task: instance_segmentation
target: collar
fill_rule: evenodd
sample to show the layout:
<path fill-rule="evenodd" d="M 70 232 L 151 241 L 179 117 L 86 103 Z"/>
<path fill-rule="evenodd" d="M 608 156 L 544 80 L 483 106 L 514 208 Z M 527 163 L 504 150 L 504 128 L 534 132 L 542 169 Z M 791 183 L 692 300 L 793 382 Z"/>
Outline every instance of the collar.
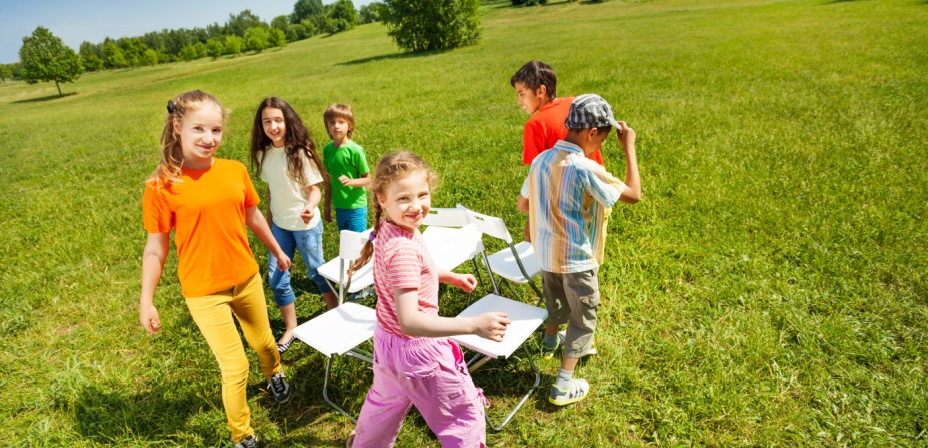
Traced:
<path fill-rule="evenodd" d="M 577 145 L 573 143 L 569 142 L 565 140 L 559 140 L 555 143 L 554 148 L 571 154 L 577 154 L 584 155 L 583 149 Z"/>

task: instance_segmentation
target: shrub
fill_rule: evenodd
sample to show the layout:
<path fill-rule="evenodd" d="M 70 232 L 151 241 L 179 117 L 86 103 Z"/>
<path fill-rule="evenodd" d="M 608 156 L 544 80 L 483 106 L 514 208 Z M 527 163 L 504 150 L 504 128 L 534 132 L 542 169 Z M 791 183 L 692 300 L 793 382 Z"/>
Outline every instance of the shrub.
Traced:
<path fill-rule="evenodd" d="M 401 48 L 415 52 L 459 47 L 476 43 L 480 39 L 478 6 L 479 0 L 385 0 L 385 5 L 383 9 L 381 19 L 388 27 L 388 33 Z"/>

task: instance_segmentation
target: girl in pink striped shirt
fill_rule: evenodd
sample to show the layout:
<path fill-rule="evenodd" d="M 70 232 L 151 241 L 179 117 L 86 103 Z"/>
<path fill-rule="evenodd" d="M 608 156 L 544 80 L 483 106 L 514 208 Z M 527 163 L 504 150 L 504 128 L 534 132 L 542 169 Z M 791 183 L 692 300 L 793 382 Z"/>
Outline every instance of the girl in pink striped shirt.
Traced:
<path fill-rule="evenodd" d="M 430 209 L 432 181 L 437 177 L 422 159 L 409 151 L 385 155 L 378 163 L 372 188 L 374 193 L 375 225 L 371 238 L 377 243 L 368 242 L 359 259 L 351 266 L 351 272 L 365 265 L 373 255 L 375 287 L 378 297 L 376 312 L 378 325 L 374 337 L 374 380 L 361 411 L 355 433 L 349 438 L 348 447 L 389 447 L 393 445 L 410 405 L 415 405 L 444 447 L 485 447 L 484 398 L 471 379 L 460 347 L 446 336 L 465 334 L 474 334 L 500 342 L 510 321 L 505 313 L 491 312 L 472 318 L 446 318 L 438 315 L 438 282 L 448 283 L 467 292 L 474 289 L 476 281 L 473 275 L 438 270 L 426 247 L 418 229 Z"/>

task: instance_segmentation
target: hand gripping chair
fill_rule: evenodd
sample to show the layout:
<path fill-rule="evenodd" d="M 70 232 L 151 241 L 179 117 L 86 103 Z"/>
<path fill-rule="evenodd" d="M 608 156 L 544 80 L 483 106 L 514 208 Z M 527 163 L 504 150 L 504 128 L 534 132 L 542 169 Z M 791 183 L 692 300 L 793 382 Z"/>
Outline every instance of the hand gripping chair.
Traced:
<path fill-rule="evenodd" d="M 356 347 L 373 337 L 376 324 L 376 317 L 374 309 L 355 303 L 344 303 L 347 270 L 351 262 L 359 257 L 361 250 L 368 239 L 369 231 L 362 233 L 343 230 L 340 233 L 339 256 L 325 265 L 338 265 L 335 278 L 338 283 L 339 306 L 297 327 L 294 331 L 296 337 L 328 357 L 323 388 L 323 398 L 332 407 L 356 423 L 357 419 L 328 398 L 327 389 L 331 374 L 334 355 L 345 355 L 359 359 L 369 363 L 373 363 L 372 355 Z M 358 271 L 352 279 L 352 289 L 356 280 L 362 285 L 366 282 L 361 278 L 369 274 L 372 284 L 372 262 Z M 320 267 L 321 275 L 324 268 Z"/>

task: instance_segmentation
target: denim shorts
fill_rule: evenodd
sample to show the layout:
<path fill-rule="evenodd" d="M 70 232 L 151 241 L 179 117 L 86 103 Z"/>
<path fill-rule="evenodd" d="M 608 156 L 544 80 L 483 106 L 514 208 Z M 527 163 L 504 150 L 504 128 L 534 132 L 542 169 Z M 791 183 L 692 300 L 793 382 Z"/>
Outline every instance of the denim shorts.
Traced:
<path fill-rule="evenodd" d="M 335 213 L 336 223 L 339 231 L 344 230 L 348 230 L 360 233 L 368 229 L 368 209 L 366 206 L 355 209 L 345 209 L 335 208 Z"/>
<path fill-rule="evenodd" d="M 297 247 L 306 265 L 306 273 L 308 278 L 316 283 L 321 294 L 331 291 L 329 285 L 316 269 L 324 263 L 322 242 L 323 224 L 321 220 L 316 227 L 303 231 L 292 231 L 281 228 L 271 222 L 271 232 L 285 254 L 292 259 Z M 290 276 L 290 270 L 283 272 L 278 270 L 276 257 L 269 253 L 268 274 L 269 283 L 273 291 L 275 303 L 281 307 L 291 304 L 295 301 L 295 295 L 291 287 Z"/>

